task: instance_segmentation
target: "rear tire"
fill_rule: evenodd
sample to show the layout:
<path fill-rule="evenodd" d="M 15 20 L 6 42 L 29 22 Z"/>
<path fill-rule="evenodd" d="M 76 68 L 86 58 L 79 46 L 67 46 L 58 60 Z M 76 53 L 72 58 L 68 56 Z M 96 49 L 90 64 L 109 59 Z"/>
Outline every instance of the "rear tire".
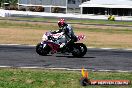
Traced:
<path fill-rule="evenodd" d="M 73 55 L 75 57 L 82 57 L 86 54 L 87 50 L 87 47 L 82 43 L 76 43 L 73 48 L 72 56 Z"/>
<path fill-rule="evenodd" d="M 87 48 L 85 44 L 81 43 L 76 43 L 81 49 L 81 55 L 84 56 L 87 52 Z"/>

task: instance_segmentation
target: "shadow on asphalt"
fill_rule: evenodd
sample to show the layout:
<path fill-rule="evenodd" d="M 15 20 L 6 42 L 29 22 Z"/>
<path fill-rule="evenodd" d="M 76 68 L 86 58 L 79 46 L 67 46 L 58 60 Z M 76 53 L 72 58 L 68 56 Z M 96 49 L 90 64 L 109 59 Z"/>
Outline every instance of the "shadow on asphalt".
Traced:
<path fill-rule="evenodd" d="M 81 57 L 77 57 L 66 55 L 55 55 L 49 54 L 45 56 L 47 57 L 51 57 L 49 56 L 53 57 L 51 56 L 55 57 L 59 57 L 72 58 L 97 58 L 95 57 L 85 57 L 87 56 Z M 41 56 L 41 55 L 40 54 L 40 56 Z"/>
<path fill-rule="evenodd" d="M 39 56 L 42 56 L 42 57 L 47 56 L 48 57 L 48 56 L 53 56 L 53 55 L 44 55 L 44 56 L 40 55 Z M 37 54 L 38 55 L 38 54 Z"/>
<path fill-rule="evenodd" d="M 61 57 L 72 58 L 96 58 L 94 57 L 84 57 L 86 56 L 82 57 L 78 57 L 68 56 L 55 56 L 57 57 Z"/>

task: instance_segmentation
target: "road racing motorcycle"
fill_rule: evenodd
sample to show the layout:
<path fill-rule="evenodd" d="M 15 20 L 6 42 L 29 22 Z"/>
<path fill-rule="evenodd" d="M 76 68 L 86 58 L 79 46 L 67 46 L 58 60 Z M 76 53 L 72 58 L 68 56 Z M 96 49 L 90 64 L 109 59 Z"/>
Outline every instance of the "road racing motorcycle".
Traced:
<path fill-rule="evenodd" d="M 87 50 L 87 48 L 85 44 L 81 43 L 76 43 L 79 41 L 85 38 L 85 36 L 83 35 L 76 36 L 77 38 L 77 42 L 70 43 L 70 38 L 69 40 L 65 40 L 66 38 L 65 34 L 63 33 L 65 32 L 55 33 L 51 31 L 47 32 L 43 35 L 42 40 L 42 42 L 38 43 L 36 47 L 36 50 L 37 54 L 44 56 L 45 56 L 51 53 L 52 54 L 57 53 L 62 54 L 66 54 L 64 53 L 70 54 L 70 52 L 73 56 L 74 57 L 82 57 L 86 54 Z"/>

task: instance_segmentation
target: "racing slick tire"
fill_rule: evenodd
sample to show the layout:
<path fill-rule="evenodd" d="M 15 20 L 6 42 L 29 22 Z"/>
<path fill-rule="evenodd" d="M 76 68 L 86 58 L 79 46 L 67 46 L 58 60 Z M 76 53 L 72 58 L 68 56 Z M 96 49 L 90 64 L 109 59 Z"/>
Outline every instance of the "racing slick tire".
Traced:
<path fill-rule="evenodd" d="M 86 54 L 87 50 L 87 47 L 82 43 L 75 43 L 75 45 L 73 47 L 72 55 L 75 57 L 82 57 Z"/>
<path fill-rule="evenodd" d="M 36 47 L 36 50 L 37 54 L 41 55 L 42 56 L 47 56 L 45 55 L 49 54 L 50 50 L 50 48 L 47 44 L 44 48 L 43 45 L 44 44 L 38 43 Z"/>

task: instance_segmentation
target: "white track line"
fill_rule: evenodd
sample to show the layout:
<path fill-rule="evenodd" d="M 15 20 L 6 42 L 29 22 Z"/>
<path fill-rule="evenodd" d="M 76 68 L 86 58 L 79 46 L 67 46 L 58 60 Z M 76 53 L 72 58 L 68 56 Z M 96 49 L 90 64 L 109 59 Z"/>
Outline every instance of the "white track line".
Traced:
<path fill-rule="evenodd" d="M 8 46 L 28 46 L 26 47 L 30 46 L 28 47 L 33 47 L 37 45 L 32 45 L 20 44 L 0 44 L 1 45 L 5 46 L 3 45 Z"/>
<path fill-rule="evenodd" d="M 30 67 L 32 66 L 28 67 L 24 67 L 10 66 L 0 66 L 0 68 L 14 68 L 18 69 L 16 68 L 20 69 L 18 68 L 23 69 L 38 69 L 51 70 L 60 70 L 73 71 L 81 71 L 81 69 L 77 69 L 65 68 L 48 68 L 35 66 Z M 132 72 L 132 70 L 127 71 L 121 70 L 95 70 L 87 69 L 83 69 L 86 70 L 96 72 L 124 72 L 122 73 L 127 72 Z"/>

